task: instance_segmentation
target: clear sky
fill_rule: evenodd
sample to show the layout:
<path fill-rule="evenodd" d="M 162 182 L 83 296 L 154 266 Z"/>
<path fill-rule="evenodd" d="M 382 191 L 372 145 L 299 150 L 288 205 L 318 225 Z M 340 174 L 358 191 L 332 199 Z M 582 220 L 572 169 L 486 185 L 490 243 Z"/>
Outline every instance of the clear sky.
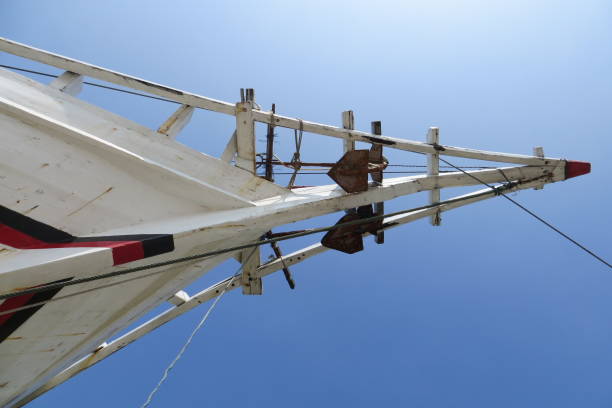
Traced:
<path fill-rule="evenodd" d="M 610 261 L 612 257 L 610 210 L 612 75 L 612 7 L 609 1 L 267 1 L 61 1 L 5 0 L 0 3 L 0 36 L 209 97 L 236 102 L 241 87 L 255 87 L 258 102 L 265 108 L 276 102 L 278 113 L 339 125 L 341 110 L 353 109 L 358 129 L 368 130 L 370 120 L 381 120 L 385 135 L 423 141 L 428 126 L 439 126 L 443 144 L 526 154 L 541 145 L 548 156 L 591 161 L 593 173 L 513 197 Z M 153 401 L 152 407 L 310 407 L 314 406 L 507 407 L 609 407 L 612 402 L 612 272 L 503 199 L 493 199 L 445 214 L 442 227 L 434 228 L 425 220 L 388 232 L 384 246 L 367 239 L 366 251 L 353 255 L 330 252 L 292 268 L 298 289 L 290 292 L 281 275 L 265 279 L 265 296 L 247 297 L 233 291 L 224 298 Z M 31 406 L 139 407 L 204 311 L 197 308 L 35 401 Z M 88 88 L 81 97 L 151 127 L 157 127 L 177 106 Z M 232 118 L 198 111 L 179 141 L 206 153 L 219 154 L 233 130 Z M 337 160 L 341 154 L 341 142 L 305 134 L 303 153 L 305 160 Z M 236 270 L 237 263 L 228 263 L 193 286 L 199 288 Z M 278 152 L 289 160 L 293 141 L 291 132 L 279 130 Z M 0 63 L 59 72 L 18 58 L 0 54 Z M 424 159 L 413 154 L 388 152 L 393 163 L 422 164 Z M 390 210 L 426 203 L 426 195 L 390 202 Z M 339 218 L 338 214 L 310 221 L 309 226 L 325 226 Z M 311 239 L 282 245 L 285 251 L 310 243 Z M 329 181 L 304 175 L 299 184 Z"/>

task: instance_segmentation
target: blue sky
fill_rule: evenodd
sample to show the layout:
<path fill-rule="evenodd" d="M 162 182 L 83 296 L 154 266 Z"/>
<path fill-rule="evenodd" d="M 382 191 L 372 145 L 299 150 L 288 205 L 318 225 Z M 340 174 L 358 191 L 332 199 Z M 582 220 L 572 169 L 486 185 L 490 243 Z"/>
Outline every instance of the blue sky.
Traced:
<path fill-rule="evenodd" d="M 612 259 L 610 209 L 612 78 L 612 9 L 609 1 L 409 1 L 209 2 L 203 1 L 91 2 L 8 0 L 0 3 L 0 36 L 147 79 L 222 100 L 238 101 L 240 87 L 255 87 L 258 103 L 267 108 L 274 102 L 279 113 L 339 125 L 341 110 L 354 109 L 357 129 L 368 130 L 371 120 L 382 120 L 384 135 L 424 141 L 428 126 L 439 126 L 443 144 L 526 154 L 535 146 L 543 146 L 547 155 L 592 162 L 592 174 L 512 196 L 608 260 Z M 266 278 L 264 297 L 248 297 L 232 292 L 224 298 L 150 406 L 256 407 L 369 406 L 458 407 L 608 407 L 612 402 L 612 275 L 611 271 L 503 199 L 494 199 L 444 214 L 443 226 L 433 229 L 425 219 L 387 233 L 386 243 L 380 247 L 367 239 L 366 251 L 353 255 L 330 252 L 292 268 L 298 289 L 290 292 L 281 275 Z M 194 310 L 33 402 L 31 407 L 74 406 L 140 406 L 205 310 Z M 87 88 L 80 97 L 155 128 L 175 109 L 174 105 Z M 233 131 L 233 118 L 199 111 L 179 140 L 194 148 L 217 156 Z M 341 156 L 341 142 L 305 134 L 302 157 L 311 160 L 335 160 Z M 236 263 L 227 263 L 193 286 L 199 288 L 236 270 Z M 278 152 L 289 159 L 293 143 L 291 132 L 279 130 Z M 422 164 L 424 158 L 403 152 L 387 152 L 393 163 Z M 426 203 L 426 195 L 390 202 L 392 210 Z M 3 54 L 0 63 L 59 72 Z M 338 214 L 310 221 L 307 225 L 325 226 L 339 218 Z M 285 251 L 310 243 L 311 239 L 282 245 Z M 327 183 L 326 179 L 304 176 L 300 183 Z M 443 192 L 443 198 L 455 195 L 458 191 Z"/>

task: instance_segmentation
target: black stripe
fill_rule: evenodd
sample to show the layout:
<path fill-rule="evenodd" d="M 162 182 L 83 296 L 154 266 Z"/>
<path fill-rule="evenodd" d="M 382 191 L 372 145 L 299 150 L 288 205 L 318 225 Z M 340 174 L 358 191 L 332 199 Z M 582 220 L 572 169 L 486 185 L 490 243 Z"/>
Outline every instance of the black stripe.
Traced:
<path fill-rule="evenodd" d="M 39 240 L 48 243 L 93 242 L 108 241 L 142 241 L 144 252 L 144 256 L 148 257 L 172 251 L 174 250 L 173 236 L 170 234 L 143 234 L 125 235 L 82 237 L 77 237 L 14 211 L 4 206 L 0 206 L 0 223 L 4 224 L 12 228 Z"/>
<path fill-rule="evenodd" d="M 38 221 L 2 206 L 0 206 L 0 222 L 12 228 L 39 240 L 49 243 L 65 243 L 73 241 L 75 237 L 65 232 Z"/>
<path fill-rule="evenodd" d="M 28 319 L 35 313 L 44 306 L 44 304 L 16 312 L 0 326 L 0 344 L 15 331 Z M 39 302 L 43 302 L 52 298 L 63 288 L 56 288 L 36 293 L 24 306 Z M 60 280 L 51 283 L 58 283 L 71 280 L 72 278 Z"/>
<path fill-rule="evenodd" d="M 159 235 L 155 237 L 142 240 L 142 243 L 144 251 L 144 258 L 164 253 L 174 251 L 174 243 L 172 235 L 164 234 L 166 235 Z"/>
<path fill-rule="evenodd" d="M 111 241 L 138 241 L 142 242 L 144 253 L 144 258 L 172 251 L 174 250 L 174 245 L 173 236 L 170 234 L 137 234 L 135 235 L 96 236 L 94 237 L 81 237 L 75 238 L 73 242 L 88 242 Z"/>

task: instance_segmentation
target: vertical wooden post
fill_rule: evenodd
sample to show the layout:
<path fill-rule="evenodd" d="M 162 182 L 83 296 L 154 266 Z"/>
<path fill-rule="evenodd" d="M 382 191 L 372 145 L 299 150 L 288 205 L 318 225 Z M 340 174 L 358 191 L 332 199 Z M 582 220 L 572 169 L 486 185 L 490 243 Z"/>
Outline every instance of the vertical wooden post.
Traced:
<path fill-rule="evenodd" d="M 373 144 L 370 150 L 369 157 L 369 162 L 376 164 L 382 164 L 384 160 L 383 155 L 383 145 Z M 382 135 L 382 125 L 380 121 L 373 121 L 371 124 L 371 133 L 375 135 Z M 383 170 L 371 173 L 372 180 L 379 185 L 382 185 L 383 179 Z M 374 215 L 384 215 L 384 202 L 378 202 L 374 204 Z M 376 232 L 375 241 L 378 244 L 384 244 L 384 231 L 381 230 Z"/>
<path fill-rule="evenodd" d="M 242 250 L 240 257 L 240 261 L 243 265 L 241 278 L 242 292 L 245 295 L 261 295 L 263 292 L 263 288 L 262 279 L 256 276 L 257 269 L 260 265 L 260 250 L 259 246 L 254 248 L 249 248 Z"/>
<path fill-rule="evenodd" d="M 533 155 L 540 158 L 544 158 L 545 157 L 543 147 L 539 147 L 539 146 L 533 148 Z M 544 184 L 540 185 L 542 186 L 536 187 L 535 186 L 534 190 L 541 190 L 544 188 Z"/>
<path fill-rule="evenodd" d="M 429 176 L 439 176 L 439 154 L 435 153 L 433 154 L 427 154 L 427 168 Z M 430 127 L 427 134 L 427 144 L 438 145 L 439 143 L 439 129 L 436 127 Z M 437 187 L 429 191 L 430 204 L 440 202 L 440 191 Z M 435 226 L 440 226 L 441 220 L 440 211 L 437 211 L 436 214 L 432 215 L 430 219 L 431 224 Z"/>
<path fill-rule="evenodd" d="M 274 124 L 268 124 L 267 131 L 266 161 L 265 168 L 265 178 L 268 180 L 273 182 L 273 166 L 272 166 L 274 142 Z M 275 104 L 272 104 L 272 114 L 276 113 L 275 112 Z"/>
<path fill-rule="evenodd" d="M 241 102 L 236 104 L 236 133 L 237 137 L 236 142 L 237 149 L 236 162 L 236 166 L 255 174 L 256 163 L 255 162 L 256 155 L 255 146 L 255 126 L 252 113 L 255 96 L 253 89 L 246 89 L 246 94 L 241 88 Z"/>
<path fill-rule="evenodd" d="M 354 128 L 354 116 L 352 110 L 342 112 L 342 124 L 344 129 L 348 129 L 353 130 Z M 344 153 L 355 149 L 355 142 L 352 140 L 343 139 Z"/>

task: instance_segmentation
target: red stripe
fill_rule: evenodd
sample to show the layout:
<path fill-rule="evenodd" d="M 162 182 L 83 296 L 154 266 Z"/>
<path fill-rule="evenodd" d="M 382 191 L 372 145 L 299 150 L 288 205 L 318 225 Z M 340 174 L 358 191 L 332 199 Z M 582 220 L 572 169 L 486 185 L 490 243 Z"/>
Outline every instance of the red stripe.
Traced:
<path fill-rule="evenodd" d="M 34 292 L 30 294 L 27 294 L 6 299 L 3 303 L 0 304 L 0 312 L 2 312 L 23 306 L 34 296 Z M 15 314 L 13 313 L 8 314 L 0 315 L 0 326 L 11 317 Z"/>
<path fill-rule="evenodd" d="M 6 245 L 19 249 L 37 249 L 60 248 L 71 248 L 102 247 L 111 248 L 112 252 L 114 265 L 118 265 L 144 258 L 144 249 L 141 241 L 103 241 L 81 242 L 51 243 L 44 242 L 23 233 L 4 224 L 0 224 L 0 243 Z"/>

